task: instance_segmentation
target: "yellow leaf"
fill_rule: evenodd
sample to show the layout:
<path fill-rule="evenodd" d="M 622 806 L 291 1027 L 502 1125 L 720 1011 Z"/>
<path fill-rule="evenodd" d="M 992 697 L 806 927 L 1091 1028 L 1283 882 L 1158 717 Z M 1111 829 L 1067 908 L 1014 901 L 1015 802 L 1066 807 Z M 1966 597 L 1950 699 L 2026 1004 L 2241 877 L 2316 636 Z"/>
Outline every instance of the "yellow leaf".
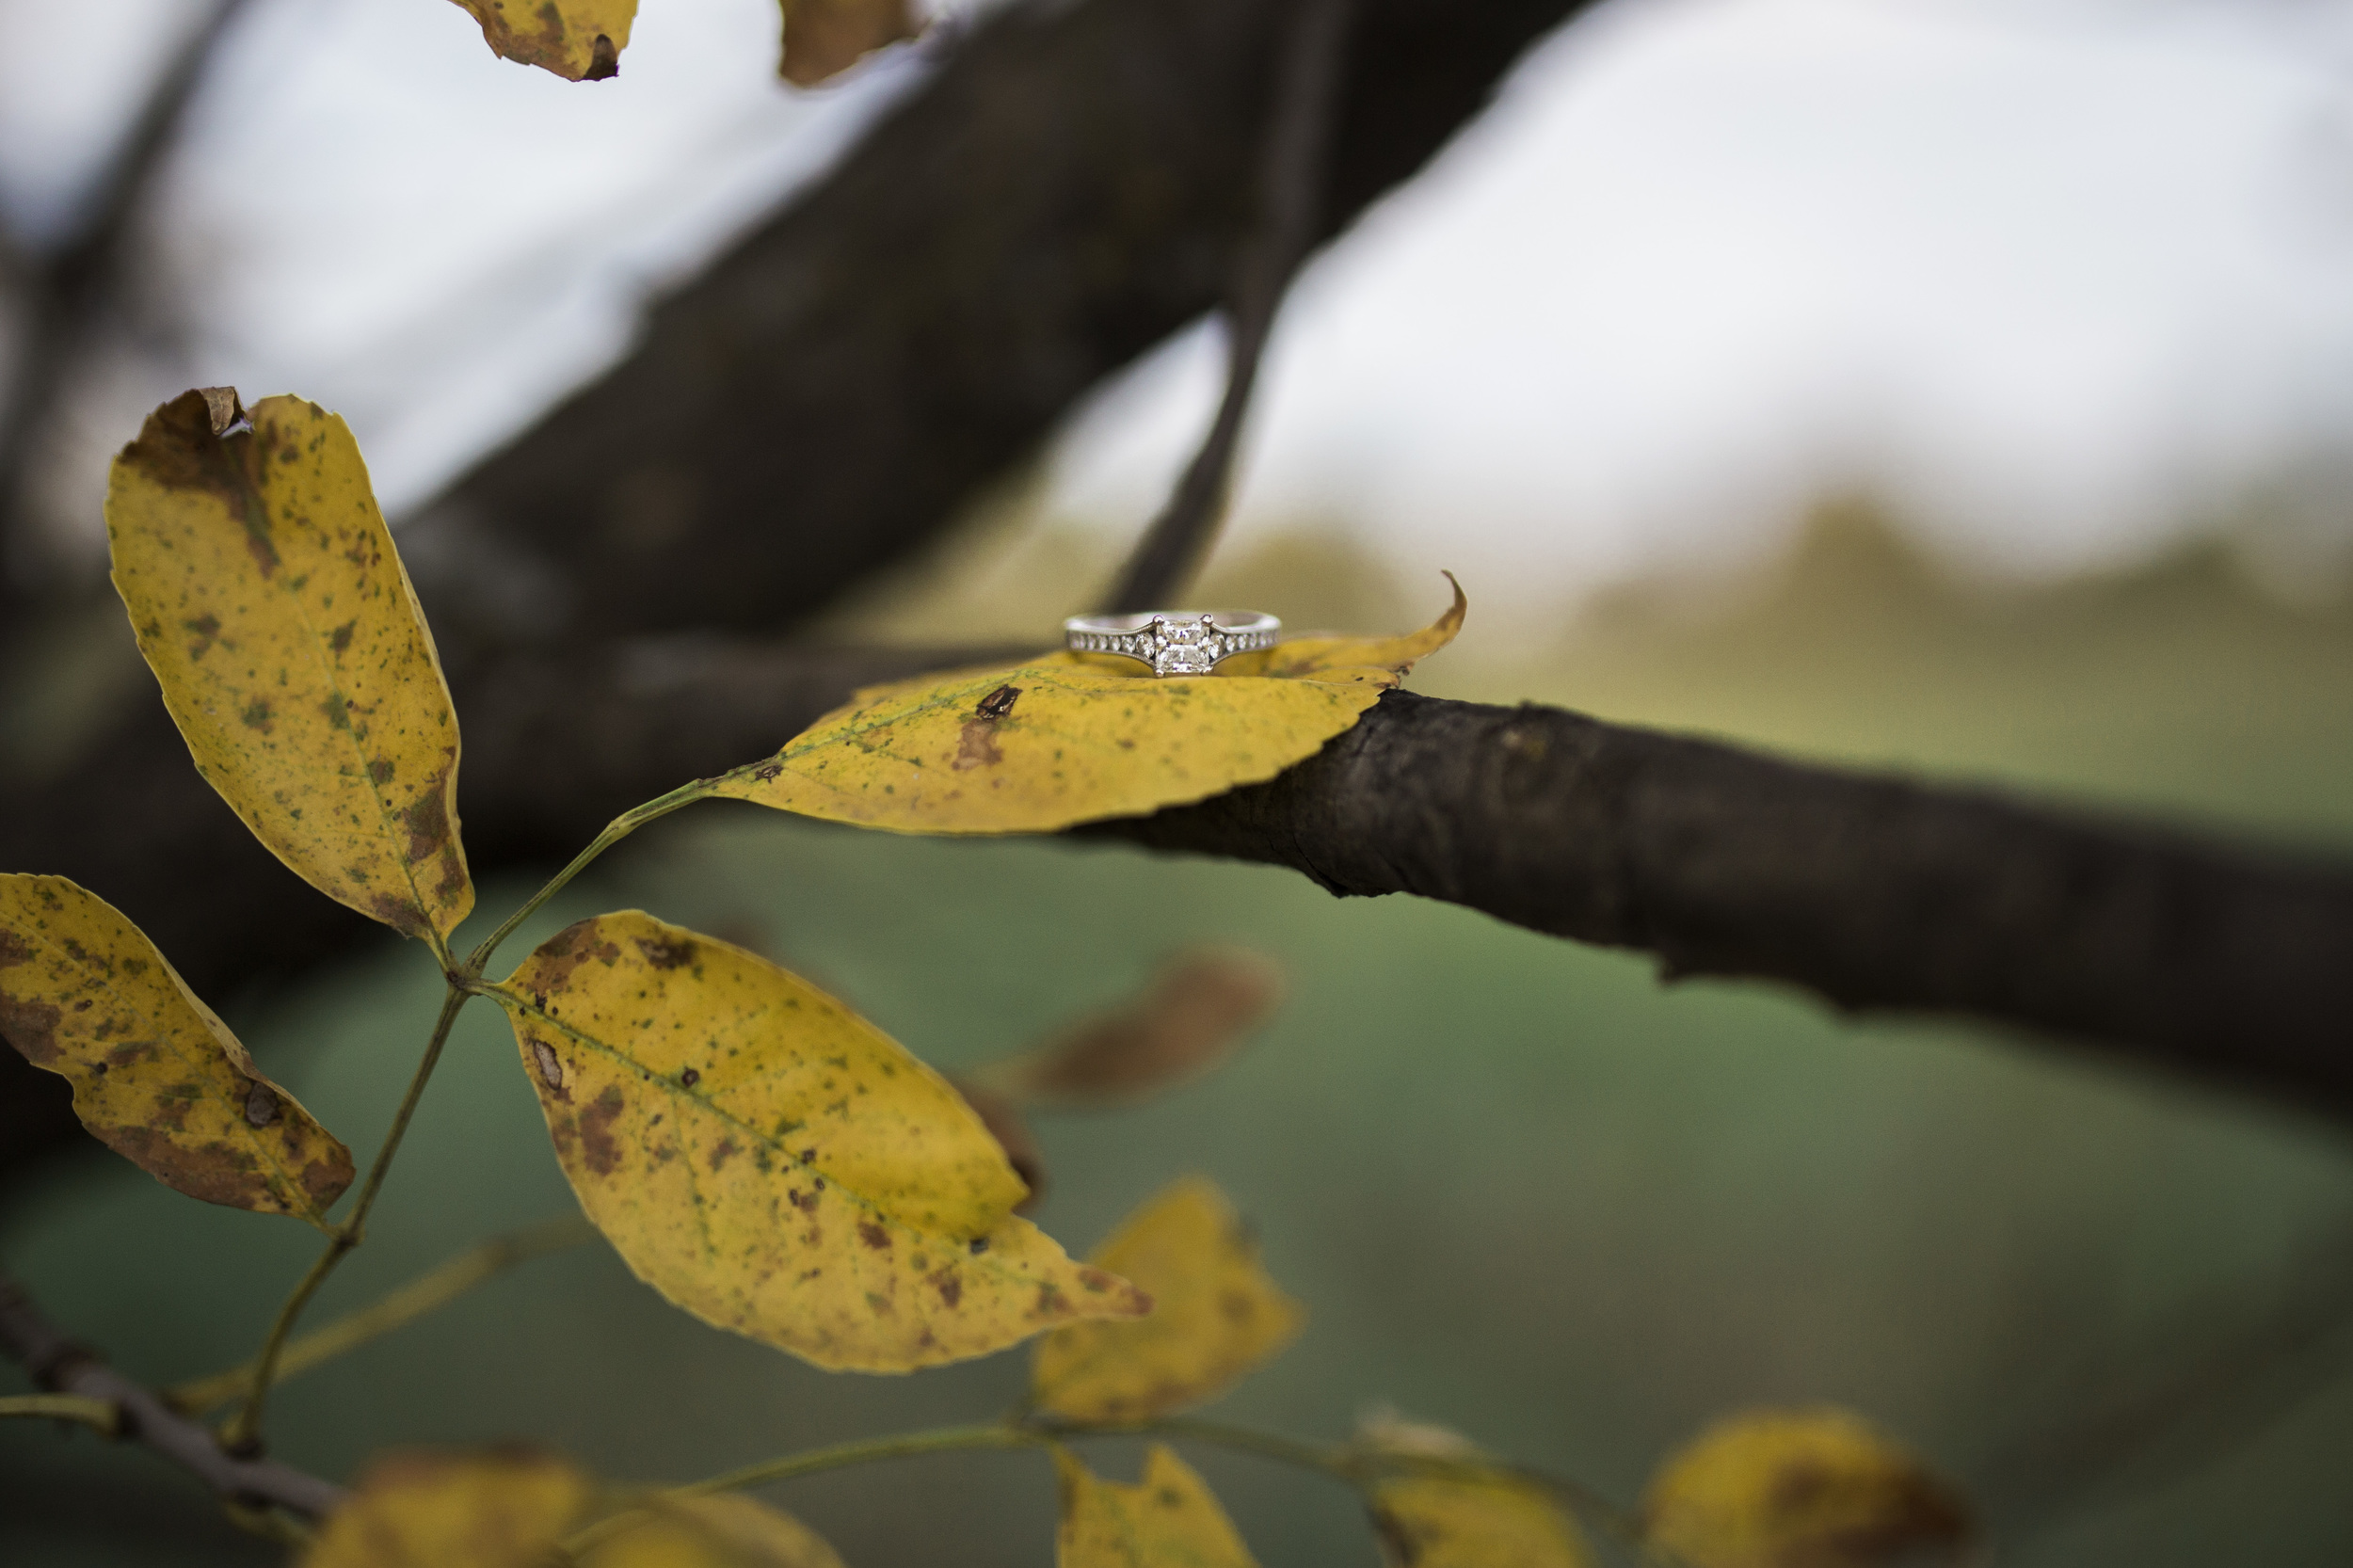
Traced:
<path fill-rule="evenodd" d="M 659 1513 L 588 1552 L 582 1568 L 844 1568 L 840 1558 L 824 1539 L 793 1517 L 736 1493 L 658 1501 Z"/>
<path fill-rule="evenodd" d="M 1454 593 L 1453 605 L 1438 621 L 1418 632 L 1385 638 L 1359 638 L 1325 635 L 1287 638 L 1271 648 L 1237 656 L 1219 665 L 1222 674 L 1291 679 L 1312 678 L 1329 671 L 1371 666 L 1403 676 L 1417 662 L 1449 644 L 1459 632 L 1466 616 L 1467 600 L 1450 572 L 1446 574 Z"/>
<path fill-rule="evenodd" d="M 908 0 L 780 0 L 785 23 L 779 73 L 787 81 L 802 88 L 817 85 L 845 71 L 869 53 L 915 36 L 920 31 Z"/>
<path fill-rule="evenodd" d="M 1128 1282 L 1078 1263 L 1012 1209 L 1025 1189 L 978 1118 L 945 1080 L 870 1024 L 785 969 L 733 946 L 628 911 L 581 921 L 545 943 L 493 992 L 507 1012 L 561 1161 L 585 1210 L 640 1277 L 696 1316 L 830 1368 L 895 1372 L 984 1354 L 1072 1319 L 1141 1315 L 1151 1304 Z"/>
<path fill-rule="evenodd" d="M 1593 1560 L 1575 1526 L 1545 1493 L 1530 1485 L 1500 1477 L 1493 1479 L 1416 1476 L 1384 1481 L 1374 1488 L 1370 1505 L 1385 1560 L 1396 1568 L 1588 1568 Z"/>
<path fill-rule="evenodd" d="M 1128 1221 L 1090 1261 L 1128 1278 L 1153 1296 L 1154 1311 L 1141 1321 L 1084 1323 L 1060 1328 L 1037 1346 L 1032 1373 L 1032 1398 L 1040 1408 L 1085 1423 L 1121 1423 L 1144 1420 L 1209 1399 L 1275 1354 L 1299 1333 L 1305 1314 L 1260 1269 L 1255 1242 L 1213 1183 L 1195 1176 L 1173 1184 Z"/>
<path fill-rule="evenodd" d="M 1971 1534 L 1967 1512 L 1960 1498 L 1913 1457 L 1849 1413 L 1823 1409 L 1749 1412 L 1716 1424 L 1660 1466 L 1644 1496 L 1645 1537 L 1697 1568 L 1858 1568 L 1905 1560 L 1929 1549 L 1956 1547 Z"/>
<path fill-rule="evenodd" d="M 1057 1550 L 1057 1568 L 1256 1568 L 1255 1560 L 1218 1502 L 1199 1477 L 1166 1447 L 1156 1445 L 1148 1450 L 1141 1481 L 1133 1485 L 1100 1480 L 1064 1449 L 1054 1450 L 1061 1494 Z"/>
<path fill-rule="evenodd" d="M 1301 656 L 1314 667 L 1276 677 L 1233 670 L 1247 655 L 1229 660 L 1212 676 L 1156 678 L 1126 659 L 1064 652 L 1041 656 L 1022 665 L 936 674 L 864 691 L 767 759 L 714 780 L 714 793 L 799 814 L 912 834 L 1047 833 L 1085 821 L 1142 814 L 1272 777 L 1320 750 L 1401 680 L 1398 668 L 1377 664 L 1345 665 L 1317 652 Z M 1417 637 L 1347 643 L 1347 647 L 1405 663 L 1407 645 L 1425 652 L 1450 638 L 1462 614 L 1459 588 L 1456 610 Z"/>
<path fill-rule="evenodd" d="M 490 49 L 501 57 L 541 68 L 568 80 L 602 80 L 617 74 L 617 56 L 628 44 L 638 0 L 455 0 L 479 22 Z"/>
<path fill-rule="evenodd" d="M 473 905 L 454 806 L 459 731 L 430 636 L 377 507 L 357 445 L 341 419 L 296 397 L 270 397 L 244 415 L 230 390 L 187 393 L 158 409 L 114 464 L 106 507 L 115 581 L 169 710 L 203 775 L 269 849 L 319 890 L 404 933 L 438 944 Z"/>
<path fill-rule="evenodd" d="M 593 1490 L 587 1479 L 560 1459 L 526 1452 L 470 1454 L 402 1453 L 377 1460 L 362 1477 L 351 1499 L 330 1516 L 302 1560 L 304 1568 L 544 1568 L 552 1551 L 592 1501 Z"/>
<path fill-rule="evenodd" d="M 979 1086 L 1016 1101 L 1094 1106 L 1135 1100 L 1191 1080 L 1215 1068 L 1280 1002 L 1284 988 L 1282 973 L 1269 959 L 1246 950 L 1221 947 L 1186 952 L 1165 966 L 1144 994 L 1125 1005 L 1081 1021 L 1035 1051 L 984 1066 L 974 1075 Z"/>
<path fill-rule="evenodd" d="M 232 1032 L 189 989 L 141 931 L 106 903 L 61 876 L 0 875 L 0 1032 L 32 1063 L 71 1081 L 74 1112 L 99 1139 L 175 1190 L 206 1201 L 263 1212 L 287 1213 L 317 1223 L 355 1176 L 350 1153 L 286 1092 L 260 1073 Z"/>

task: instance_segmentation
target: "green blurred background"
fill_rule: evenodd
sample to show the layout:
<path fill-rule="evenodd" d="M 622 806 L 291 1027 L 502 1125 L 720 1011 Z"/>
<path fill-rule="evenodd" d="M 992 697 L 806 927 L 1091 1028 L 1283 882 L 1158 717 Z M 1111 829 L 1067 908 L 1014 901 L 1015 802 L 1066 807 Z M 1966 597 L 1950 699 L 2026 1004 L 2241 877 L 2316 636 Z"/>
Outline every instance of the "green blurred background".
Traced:
<path fill-rule="evenodd" d="M 1720 1414 L 1760 1403 L 1845 1403 L 1916 1448 L 1974 1494 L 2006 1563 L 2330 1565 L 2353 1560 L 2353 1382 L 2339 1324 L 2353 1303 L 2353 1161 L 2337 1127 L 1986 1029 L 1838 1016 L 1769 985 L 1657 983 L 1646 960 L 1557 943 L 1459 909 L 1396 900 L 1336 902 L 1292 874 L 1086 845 L 904 840 L 708 806 L 618 854 L 540 922 L 631 904 L 763 949 L 846 998 L 945 1068 L 1006 1052 L 1139 985 L 1169 951 L 1202 939 L 1247 942 L 1281 961 L 1293 990 L 1273 1026 L 1221 1075 L 1136 1112 L 1040 1122 L 1052 1183 L 1036 1219 L 1078 1251 L 1178 1173 L 1212 1176 L 1259 1226 L 1270 1268 L 1313 1314 L 1304 1339 L 1218 1407 L 1230 1418 L 1335 1438 L 1380 1401 L 1633 1502 L 1657 1458 Z M 2029 589 L 1956 581 L 1911 554 L 1867 503 L 1830 505 L 1769 568 L 1627 590 L 1549 627 L 1481 622 L 1413 681 L 1437 695 L 1546 701 L 1829 759 L 1897 766 L 2282 845 L 2353 851 L 2353 602 L 2282 603 L 2255 591 L 2218 548 L 2106 578 Z M 559 1446 L 613 1478 L 678 1480 L 807 1445 L 995 1414 L 1022 1384 L 1022 1352 L 903 1380 L 828 1375 L 685 1319 L 596 1246 L 523 1265 L 436 1317 L 286 1386 L 274 1404 L 276 1451 L 336 1475 L 385 1446 L 520 1438 Z M 242 1359 L 315 1244 L 301 1227 L 191 1203 L 99 1152 L 61 1165 L 0 1216 L 0 1254 L 58 1318 L 139 1376 L 168 1382 Z M 366 1301 L 476 1239 L 570 1209 L 503 1022 L 486 1006 L 464 1018 L 362 1250 L 327 1288 L 313 1320 Z M 220 1523 L 194 1487 L 141 1453 L 14 1422 L 0 1430 L 0 1560 L 11 1564 L 265 1563 L 279 1555 Z M 263 1064 L 365 1152 L 432 1021 L 440 980 L 417 953 L 386 946 L 285 991 L 220 1000 Z M 1049 1561 L 1052 1486 L 1039 1455 L 905 1461 L 775 1488 L 858 1565 Z M 1306 624 L 1418 624 L 1441 600 L 1309 529 L 1270 538 L 1202 589 Z M 1321 1480 L 1196 1451 L 1263 1563 L 1369 1566 L 1378 1560 L 1353 1498 Z M 1052 601 L 1096 566 L 1076 536 L 1038 527 L 988 533 L 837 618 L 868 630 L 953 618 L 937 583 L 976 579 L 975 550 Z M 964 598 L 1015 620 L 1032 610 L 1001 593 Z M 482 890 L 493 914 L 528 891 L 512 881 Z"/>

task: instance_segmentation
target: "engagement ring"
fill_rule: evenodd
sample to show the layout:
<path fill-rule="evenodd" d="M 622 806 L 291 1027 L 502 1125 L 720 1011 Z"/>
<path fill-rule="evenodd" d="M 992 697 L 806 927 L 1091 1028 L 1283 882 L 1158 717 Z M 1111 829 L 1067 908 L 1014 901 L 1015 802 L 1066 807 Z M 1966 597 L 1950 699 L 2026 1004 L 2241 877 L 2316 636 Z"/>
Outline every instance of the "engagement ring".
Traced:
<path fill-rule="evenodd" d="M 1209 674 L 1220 661 L 1236 654 L 1273 646 L 1281 626 L 1276 616 L 1250 612 L 1147 612 L 1143 614 L 1073 616 L 1064 622 L 1067 647 L 1074 651 L 1123 656 L 1147 664 L 1159 677 Z"/>

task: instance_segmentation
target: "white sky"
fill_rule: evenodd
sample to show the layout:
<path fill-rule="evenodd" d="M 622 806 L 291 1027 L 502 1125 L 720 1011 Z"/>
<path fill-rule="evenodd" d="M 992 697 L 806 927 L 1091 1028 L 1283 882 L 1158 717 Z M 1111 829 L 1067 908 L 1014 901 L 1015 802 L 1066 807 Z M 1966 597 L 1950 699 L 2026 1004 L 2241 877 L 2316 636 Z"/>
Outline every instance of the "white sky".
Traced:
<path fill-rule="evenodd" d="M 1944 548 L 1996 569 L 2056 570 L 2142 553 L 2252 494 L 2301 487 L 2301 519 L 2325 538 L 2353 539 L 2353 0 L 1621 0 L 1538 51 L 1485 121 L 1304 279 L 1276 343 L 1251 445 L 1240 531 L 1316 516 L 1347 519 L 1416 570 L 1443 563 L 1528 595 L 1764 548 L 1807 496 L 1855 482 L 1888 490 Z M 163 232 L 201 324 L 188 360 L 89 416 L 92 460 L 123 439 L 144 406 L 195 379 L 304 392 L 352 416 L 389 504 L 409 501 L 625 344 L 632 306 L 825 161 L 924 66 L 904 50 L 831 92 L 794 96 L 773 83 L 774 0 L 647 0 L 618 82 L 577 87 L 490 59 L 469 18 L 443 0 L 258 0 L 201 111 Z M 0 0 L 0 206 L 22 232 L 54 230 L 160 30 L 188 0 Z M 1148 513 L 1206 414 L 1218 367 L 1214 341 L 1193 333 L 1097 400 L 1057 447 L 1052 493 L 1062 510 L 1126 528 Z"/>

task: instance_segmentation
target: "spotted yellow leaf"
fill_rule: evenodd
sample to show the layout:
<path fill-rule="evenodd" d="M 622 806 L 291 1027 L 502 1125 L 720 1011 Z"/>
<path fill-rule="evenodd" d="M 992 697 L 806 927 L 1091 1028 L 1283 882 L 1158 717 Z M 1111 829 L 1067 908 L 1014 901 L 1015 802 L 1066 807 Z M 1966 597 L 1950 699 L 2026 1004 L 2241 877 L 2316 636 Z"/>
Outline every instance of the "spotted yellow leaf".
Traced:
<path fill-rule="evenodd" d="M 61 876 L 0 875 L 0 1032 L 34 1064 L 69 1080 L 76 1115 L 105 1144 L 173 1189 L 205 1201 L 318 1222 L 354 1177 L 351 1155 L 293 1096 L 261 1074 L 228 1027 L 193 994 L 142 932 L 111 905 Z"/>
<path fill-rule="evenodd" d="M 1463 613 L 1459 588 L 1456 605 L 1438 624 L 1414 638 L 1349 642 L 1349 648 L 1391 661 L 1344 665 L 1312 655 L 1312 667 L 1279 676 L 1232 672 L 1241 655 L 1209 676 L 1157 678 L 1132 662 L 1105 655 L 1051 653 L 1016 666 L 936 674 L 863 691 L 769 758 L 715 779 L 712 792 L 808 816 L 920 835 L 1037 833 L 1198 800 L 1273 776 L 1321 749 L 1401 680 L 1406 644 L 1425 652 L 1451 638 Z"/>
<path fill-rule="evenodd" d="M 1218 1502 L 1201 1479 L 1165 1446 L 1149 1448 L 1140 1483 L 1132 1485 L 1101 1480 L 1064 1448 L 1054 1450 L 1061 1494 L 1056 1568 L 1256 1568 L 1255 1560 Z"/>
<path fill-rule="evenodd" d="M 114 578 L 143 651 L 200 771 L 264 843 L 320 891 L 400 931 L 440 944 L 474 901 L 454 810 L 459 731 L 433 644 L 377 506 L 357 445 L 343 420 L 296 397 L 270 397 L 246 412 L 229 389 L 187 393 L 159 408 L 114 464 L 106 507 Z"/>
<path fill-rule="evenodd" d="M 834 1368 L 897 1372 L 987 1353 L 1073 1319 L 1139 1316 L 1150 1302 L 1129 1282 L 1071 1261 L 1050 1239 L 1010 1212 L 1026 1190 L 980 1120 L 946 1080 L 839 1002 L 764 958 L 631 910 L 582 921 L 547 941 L 494 991 L 509 1016 L 559 1158 L 586 1212 L 640 1277 L 696 1316 Z"/>
<path fill-rule="evenodd" d="M 1232 676 L 1259 676 L 1282 679 L 1312 679 L 1332 671 L 1370 667 L 1387 670 L 1401 677 L 1420 660 L 1449 644 L 1459 632 L 1466 616 L 1467 602 L 1458 582 L 1447 574 L 1453 590 L 1453 604 L 1435 623 L 1418 632 L 1391 637 L 1365 638 L 1332 635 L 1306 635 L 1288 638 L 1268 648 L 1235 656 L 1220 665 L 1220 672 Z"/>
<path fill-rule="evenodd" d="M 1911 1455 L 1853 1415 L 1832 1408 L 1743 1413 L 1713 1426 L 1662 1464 L 1644 1495 L 1645 1538 L 1696 1568 L 1865 1568 L 1897 1561 L 1930 1561 L 1957 1551 L 1972 1534 L 1968 1512 L 1960 1497 Z"/>
<path fill-rule="evenodd" d="M 601 80 L 616 75 L 618 56 L 627 46 L 638 0 L 455 0 L 478 22 L 492 51 L 501 57 L 546 70 L 568 80 Z"/>
<path fill-rule="evenodd" d="M 1417 1475 L 1383 1481 L 1371 1492 L 1371 1511 L 1385 1560 L 1394 1568 L 1591 1568 L 1593 1559 L 1573 1523 L 1545 1493 L 1531 1485 L 1505 1478 Z"/>
<path fill-rule="evenodd" d="M 722 1493 L 703 1496 L 659 1499 L 650 1514 L 585 1554 L 581 1568 L 844 1568 L 840 1559 L 824 1540 L 795 1518 L 744 1496 Z"/>
<path fill-rule="evenodd" d="M 301 1560 L 303 1568 L 544 1568 L 555 1548 L 594 1500 L 589 1480 L 560 1459 L 520 1450 L 474 1454 L 397 1453 L 376 1461 L 362 1476 L 351 1498 L 330 1516 Z"/>
<path fill-rule="evenodd" d="M 867 55 L 889 44 L 915 37 L 920 28 L 909 0 L 781 0 L 784 26 L 779 73 L 788 83 L 804 88 L 819 85 L 851 67 Z"/>
<path fill-rule="evenodd" d="M 1153 1296 L 1152 1315 L 1133 1322 L 1085 1322 L 1059 1328 L 1036 1347 L 1032 1382 L 1033 1401 L 1042 1409 L 1081 1423 L 1122 1423 L 1148 1419 L 1209 1399 L 1275 1354 L 1298 1334 L 1305 1313 L 1262 1272 L 1255 1240 L 1214 1184 L 1197 1176 L 1176 1182 L 1128 1220 L 1089 1261 L 1127 1278 Z"/>

